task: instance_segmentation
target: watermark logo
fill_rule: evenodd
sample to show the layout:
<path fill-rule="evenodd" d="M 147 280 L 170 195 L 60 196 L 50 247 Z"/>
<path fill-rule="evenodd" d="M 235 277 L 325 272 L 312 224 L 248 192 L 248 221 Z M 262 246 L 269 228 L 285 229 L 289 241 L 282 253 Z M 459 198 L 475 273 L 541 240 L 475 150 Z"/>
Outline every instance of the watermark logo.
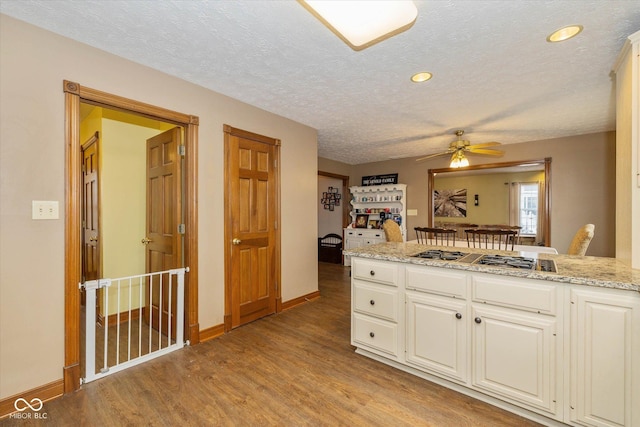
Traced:
<path fill-rule="evenodd" d="M 43 401 L 38 398 L 34 398 L 29 401 L 23 398 L 19 398 L 14 401 L 14 408 L 18 411 L 10 415 L 10 418 L 21 419 L 47 419 L 47 412 L 40 412 L 43 407 Z M 34 412 L 25 412 L 28 408 L 29 409 Z"/>

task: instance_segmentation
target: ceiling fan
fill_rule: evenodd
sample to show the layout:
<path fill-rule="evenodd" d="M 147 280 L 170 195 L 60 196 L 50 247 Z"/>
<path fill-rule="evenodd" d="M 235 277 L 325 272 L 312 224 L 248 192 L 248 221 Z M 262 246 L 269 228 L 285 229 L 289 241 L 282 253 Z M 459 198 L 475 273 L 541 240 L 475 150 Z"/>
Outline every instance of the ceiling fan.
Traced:
<path fill-rule="evenodd" d="M 458 136 L 457 140 L 450 143 L 449 147 L 446 151 L 426 156 L 416 159 L 417 162 L 440 156 L 452 154 L 450 167 L 454 168 L 470 166 L 468 160 L 463 153 L 496 156 L 500 157 L 504 155 L 504 151 L 486 148 L 501 145 L 499 142 L 490 142 L 471 145 L 470 141 L 461 139 L 464 132 L 464 130 L 458 130 L 454 133 Z"/>

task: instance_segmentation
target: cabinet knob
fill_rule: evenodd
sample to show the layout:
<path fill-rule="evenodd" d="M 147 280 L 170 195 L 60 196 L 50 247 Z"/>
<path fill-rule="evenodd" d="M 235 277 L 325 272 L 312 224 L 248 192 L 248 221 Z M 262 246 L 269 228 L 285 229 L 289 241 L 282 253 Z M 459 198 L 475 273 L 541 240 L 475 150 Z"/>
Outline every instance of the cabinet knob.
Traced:
<path fill-rule="evenodd" d="M 374 332 L 370 332 L 369 335 L 371 338 L 374 338 L 375 335 Z"/>
<path fill-rule="evenodd" d="M 374 306 L 375 305 L 375 301 L 374 300 L 370 300 L 370 305 Z"/>
<path fill-rule="evenodd" d="M 375 271 L 373 270 L 371 270 L 370 273 L 371 276 L 375 276 Z"/>
<path fill-rule="evenodd" d="M 474 319 L 475 323 L 480 324 L 482 321 L 480 317 L 477 317 Z"/>
<path fill-rule="evenodd" d="M 460 313 L 456 313 L 455 317 L 458 319 L 461 319 L 462 318 L 462 314 Z"/>

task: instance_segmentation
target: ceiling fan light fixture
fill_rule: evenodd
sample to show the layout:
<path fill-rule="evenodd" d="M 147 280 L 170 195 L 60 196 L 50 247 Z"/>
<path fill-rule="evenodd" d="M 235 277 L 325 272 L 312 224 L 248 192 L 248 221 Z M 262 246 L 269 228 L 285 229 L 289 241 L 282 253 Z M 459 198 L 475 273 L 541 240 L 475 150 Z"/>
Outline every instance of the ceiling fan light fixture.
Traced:
<path fill-rule="evenodd" d="M 433 77 L 432 73 L 428 72 L 420 72 L 415 74 L 411 77 L 411 81 L 415 83 L 419 83 L 424 82 L 429 80 Z"/>
<path fill-rule="evenodd" d="M 551 43 L 554 43 L 564 41 L 574 37 L 580 33 L 583 29 L 583 25 L 570 25 L 561 28 L 555 31 L 548 36 L 546 40 Z"/>
<path fill-rule="evenodd" d="M 347 0 L 341 1 L 299 0 L 299 2 L 319 19 L 354 50 L 361 50 L 385 39 L 404 31 L 412 26 L 417 17 L 417 9 L 413 1 L 401 0 L 360 1 Z"/>
<path fill-rule="evenodd" d="M 459 150 L 452 156 L 452 160 L 450 164 L 450 168 L 458 168 L 465 167 L 469 166 L 469 162 L 468 160 L 461 150 Z"/>

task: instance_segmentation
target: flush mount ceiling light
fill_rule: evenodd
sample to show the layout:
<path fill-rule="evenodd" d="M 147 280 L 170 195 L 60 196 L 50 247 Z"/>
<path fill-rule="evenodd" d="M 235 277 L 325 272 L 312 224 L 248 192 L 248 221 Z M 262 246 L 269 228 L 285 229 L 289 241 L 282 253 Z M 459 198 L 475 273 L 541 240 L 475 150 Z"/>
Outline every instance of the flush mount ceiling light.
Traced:
<path fill-rule="evenodd" d="M 432 73 L 428 72 L 420 72 L 415 74 L 411 77 L 411 81 L 417 83 L 419 83 L 424 82 L 429 80 L 433 77 Z"/>
<path fill-rule="evenodd" d="M 564 41 L 574 37 L 580 33 L 583 29 L 583 25 L 569 25 L 571 26 L 566 26 L 559 29 L 554 32 L 548 36 L 546 40 L 552 43 Z"/>
<path fill-rule="evenodd" d="M 417 9 L 413 1 L 398 0 L 386 1 L 367 1 L 363 0 L 353 1 L 348 0 L 342 1 L 300 0 L 298 1 L 354 50 L 361 50 L 410 28 L 416 20 L 417 14 Z"/>

